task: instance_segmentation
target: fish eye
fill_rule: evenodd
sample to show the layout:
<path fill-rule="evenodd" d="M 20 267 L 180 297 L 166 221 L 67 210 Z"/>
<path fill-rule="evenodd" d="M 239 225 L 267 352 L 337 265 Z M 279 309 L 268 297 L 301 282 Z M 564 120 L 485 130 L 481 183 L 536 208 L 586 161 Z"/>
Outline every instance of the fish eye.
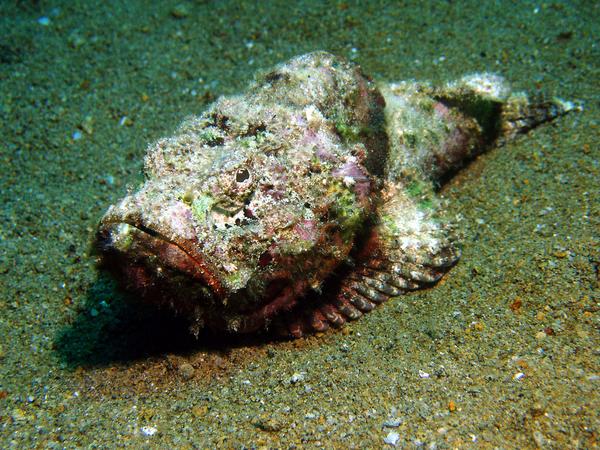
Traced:
<path fill-rule="evenodd" d="M 236 181 L 236 182 L 241 183 L 247 180 L 250 176 L 250 174 L 248 170 L 246 169 L 242 169 L 237 172 L 235 177 Z"/>

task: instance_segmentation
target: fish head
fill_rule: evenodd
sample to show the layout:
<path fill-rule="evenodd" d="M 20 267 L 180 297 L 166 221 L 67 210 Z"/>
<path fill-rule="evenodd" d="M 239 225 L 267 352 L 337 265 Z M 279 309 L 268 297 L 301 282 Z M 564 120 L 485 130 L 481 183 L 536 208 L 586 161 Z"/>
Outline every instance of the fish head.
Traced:
<path fill-rule="evenodd" d="M 139 190 L 132 192 L 108 210 L 101 221 L 97 237 L 105 265 L 118 274 L 128 288 L 139 293 L 144 298 L 192 317 L 198 328 L 225 329 L 234 332 L 249 332 L 265 326 L 279 311 L 291 309 L 309 289 L 318 290 L 325 279 L 348 257 L 356 236 L 373 210 L 373 180 L 365 166 L 365 146 L 359 143 L 349 144 L 340 137 L 338 130 L 312 106 L 298 108 L 249 106 L 247 99 L 226 98 L 202 115 L 188 120 L 173 137 L 160 140 L 149 148 L 145 163 L 146 180 Z"/>

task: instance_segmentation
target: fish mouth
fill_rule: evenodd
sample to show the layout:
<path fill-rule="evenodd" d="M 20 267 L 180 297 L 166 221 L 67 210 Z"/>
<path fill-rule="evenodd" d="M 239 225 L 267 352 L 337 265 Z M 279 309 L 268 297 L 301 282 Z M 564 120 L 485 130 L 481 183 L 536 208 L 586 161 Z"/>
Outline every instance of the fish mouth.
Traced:
<path fill-rule="evenodd" d="M 144 291 L 155 288 L 159 285 L 173 284 L 170 278 L 177 279 L 177 284 L 184 290 L 184 285 L 193 284 L 202 288 L 203 295 L 216 299 L 222 299 L 224 295 L 224 289 L 215 275 L 216 271 L 208 264 L 196 250 L 193 242 L 186 240 L 177 240 L 171 239 L 153 228 L 136 221 L 122 220 L 102 222 L 97 234 L 97 242 L 102 255 L 103 265 L 113 272 L 122 271 L 127 285 L 131 285 L 136 290 Z M 172 286 L 176 290 L 180 289 L 176 286 Z M 188 279 L 184 284 L 183 279 Z"/>
<path fill-rule="evenodd" d="M 218 271 L 212 269 L 195 248 L 194 241 L 174 241 L 155 229 L 134 220 L 105 221 L 101 223 L 97 236 L 97 245 L 102 255 L 101 264 L 118 278 L 126 289 L 137 293 L 151 304 L 172 309 L 192 320 L 200 319 L 207 328 L 228 330 L 238 333 L 253 333 L 265 327 L 282 311 L 291 310 L 306 287 L 303 282 L 293 281 L 288 276 L 278 276 L 266 282 L 266 288 L 258 302 L 245 288 L 233 293 L 223 287 L 216 275 Z"/>

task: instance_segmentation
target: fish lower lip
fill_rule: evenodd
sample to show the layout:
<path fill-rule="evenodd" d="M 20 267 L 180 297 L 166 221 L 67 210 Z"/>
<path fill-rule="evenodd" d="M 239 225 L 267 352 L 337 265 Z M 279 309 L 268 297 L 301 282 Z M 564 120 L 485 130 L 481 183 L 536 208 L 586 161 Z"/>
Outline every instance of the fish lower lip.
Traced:
<path fill-rule="evenodd" d="M 180 243 L 172 241 L 156 230 L 145 225 L 126 222 L 111 222 L 103 225 L 99 230 L 98 237 L 101 249 L 106 254 L 118 254 L 133 262 L 145 259 L 150 262 L 151 255 L 156 262 L 152 263 L 159 272 L 162 265 L 168 268 L 184 274 L 193 279 L 197 280 L 208 287 L 218 297 L 222 296 L 222 288 L 214 273 L 192 247 L 190 243 Z"/>

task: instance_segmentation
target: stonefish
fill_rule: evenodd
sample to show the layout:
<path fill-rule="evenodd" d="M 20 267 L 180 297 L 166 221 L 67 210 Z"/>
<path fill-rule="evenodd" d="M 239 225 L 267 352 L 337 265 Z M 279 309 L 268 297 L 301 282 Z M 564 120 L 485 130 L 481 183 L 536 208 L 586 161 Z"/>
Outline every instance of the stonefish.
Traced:
<path fill-rule="evenodd" d="M 218 98 L 204 113 L 186 119 L 174 134 L 149 146 L 144 164 L 145 184 L 108 209 L 99 226 L 98 241 L 104 264 L 141 298 L 188 318 L 193 333 L 203 328 L 218 332 L 243 333 L 272 330 L 295 337 L 337 326 L 358 318 L 389 298 L 435 283 L 461 256 L 450 225 L 442 219 L 435 189 L 467 160 L 573 108 L 571 103 L 558 100 L 531 102 L 525 94 L 513 93 L 502 78 L 491 73 L 473 74 L 441 86 L 412 81 L 376 84 L 363 74 L 358 66 L 325 52 L 315 52 L 294 58 L 257 77 L 243 95 Z"/>

